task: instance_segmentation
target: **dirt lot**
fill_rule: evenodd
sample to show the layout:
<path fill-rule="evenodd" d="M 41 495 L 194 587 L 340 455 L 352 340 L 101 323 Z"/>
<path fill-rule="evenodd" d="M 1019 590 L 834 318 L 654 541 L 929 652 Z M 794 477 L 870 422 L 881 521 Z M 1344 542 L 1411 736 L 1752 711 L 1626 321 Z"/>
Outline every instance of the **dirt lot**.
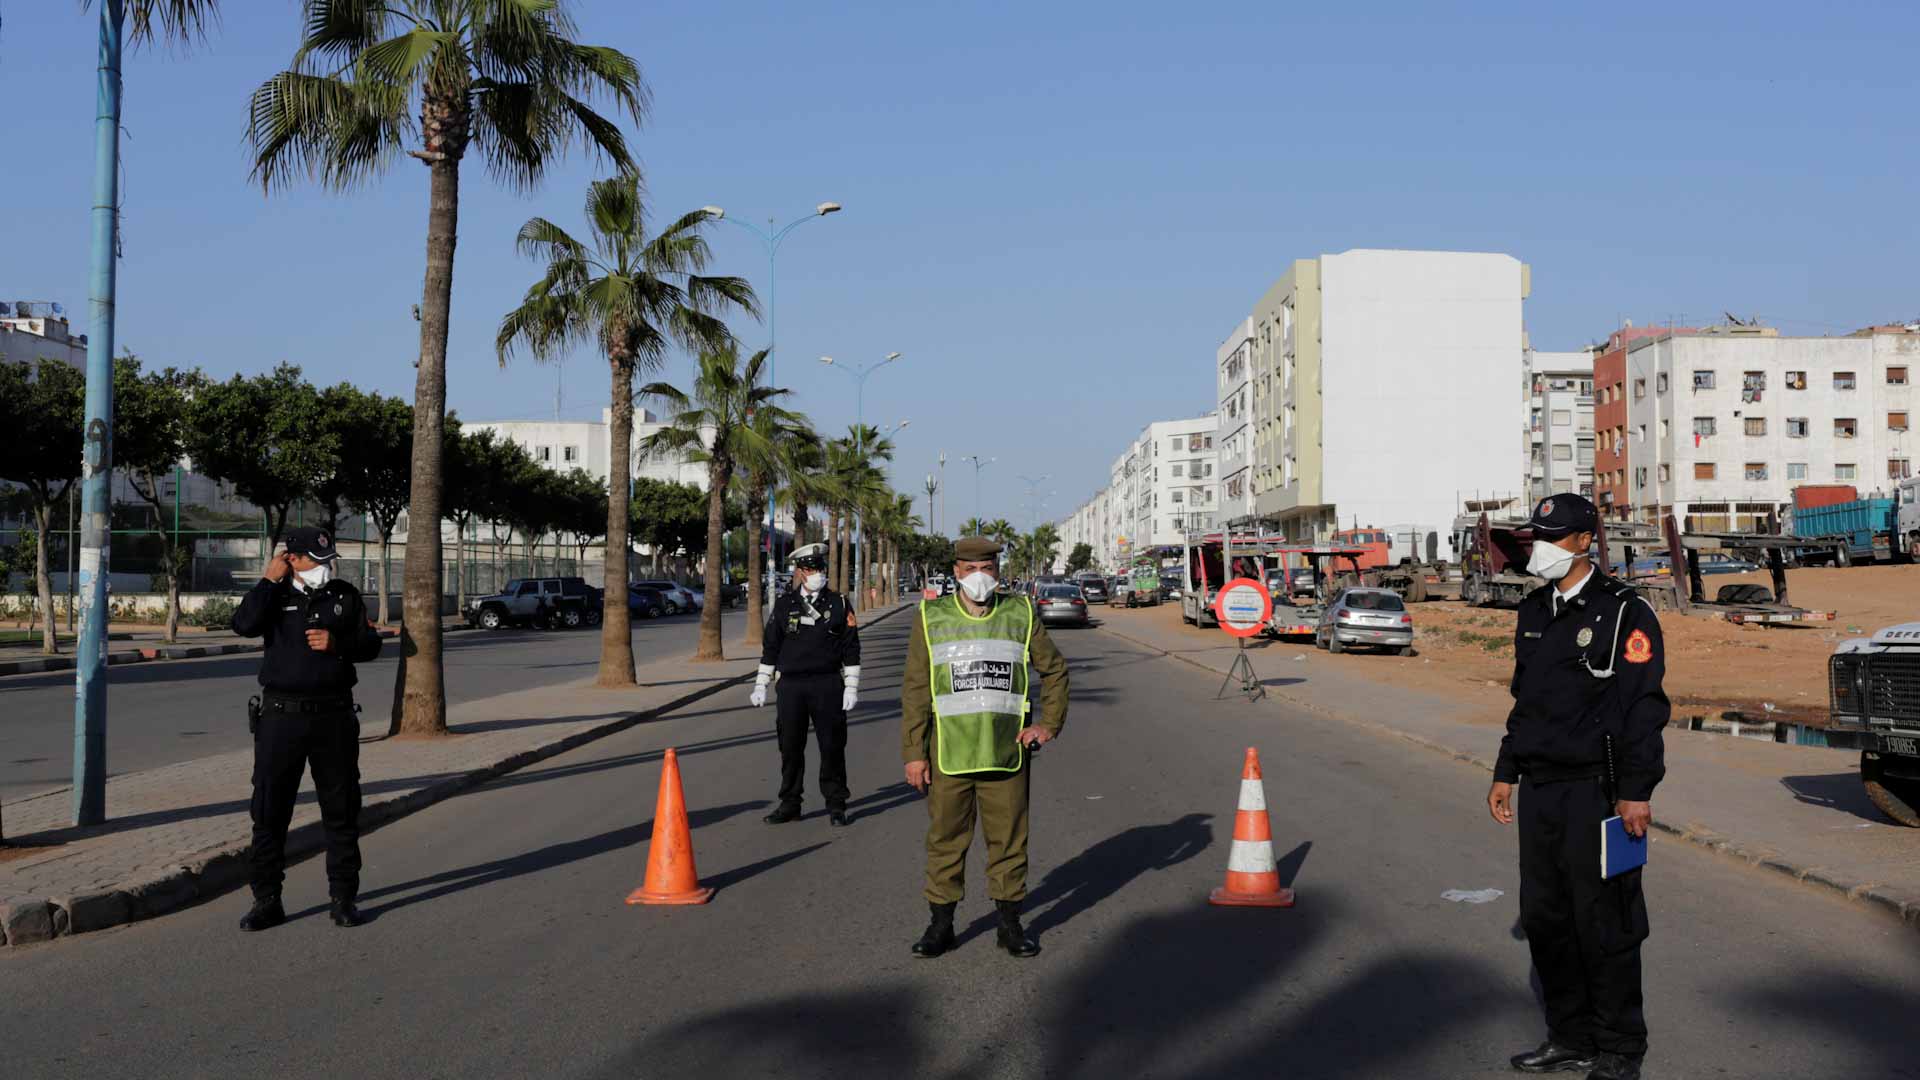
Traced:
<path fill-rule="evenodd" d="M 1677 718 L 1695 716 L 1716 720 L 1728 711 L 1761 718 L 1823 725 L 1827 716 L 1826 661 L 1838 640 L 1866 635 L 1887 624 L 1920 619 L 1920 565 L 1795 570 L 1789 573 L 1790 599 L 1798 606 L 1837 613 L 1834 621 L 1792 626 L 1741 626 L 1714 619 L 1670 613 L 1660 616 L 1667 649 L 1667 687 Z M 1512 611 L 1468 608 L 1455 601 L 1437 601 L 1413 606 L 1419 655 L 1413 658 L 1367 655 L 1324 656 L 1322 661 L 1343 662 L 1354 674 L 1438 693 L 1484 708 L 1475 710 L 1497 721 L 1505 717 L 1515 615 Z M 1179 606 L 1169 603 L 1138 615 L 1179 627 Z M 1764 574 L 1708 577 L 1708 592 L 1731 582 L 1769 583 Z M 1188 633 L 1210 638 L 1219 632 L 1185 629 Z M 1311 650 L 1311 645 L 1279 645 L 1274 648 Z"/>

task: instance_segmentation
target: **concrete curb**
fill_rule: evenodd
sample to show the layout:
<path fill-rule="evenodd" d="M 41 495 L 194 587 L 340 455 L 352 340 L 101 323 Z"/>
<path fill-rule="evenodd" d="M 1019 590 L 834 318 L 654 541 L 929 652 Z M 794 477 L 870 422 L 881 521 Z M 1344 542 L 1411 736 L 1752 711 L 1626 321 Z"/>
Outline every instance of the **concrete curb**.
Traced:
<path fill-rule="evenodd" d="M 261 651 L 262 645 L 253 643 L 227 643 L 203 645 L 160 645 L 108 652 L 107 663 L 113 666 L 137 663 L 173 661 Z M 70 653 L 56 656 L 42 656 L 19 660 L 0 661 L 0 676 L 70 670 L 75 666 L 75 659 Z M 443 633 L 465 633 L 477 629 L 461 623 L 443 625 Z M 386 629 L 379 631 L 383 638 L 397 637 L 399 630 Z"/>
<path fill-rule="evenodd" d="M 1771 849 L 1742 842 L 1695 823 L 1676 824 L 1655 820 L 1652 826 L 1660 832 L 1746 864 L 1785 875 L 1796 881 L 1832 891 L 1851 901 L 1863 903 L 1881 909 L 1910 928 L 1920 931 L 1920 897 L 1877 883 L 1855 881 L 1825 868 L 1800 866 Z M 1491 773 L 1495 764 L 1481 756 L 1385 724 L 1290 699 L 1288 703 L 1308 711 L 1399 738 Z M 1105 626 L 1094 628 L 1165 657 L 1179 661 L 1216 675 L 1223 674 L 1202 662 Z"/>
<path fill-rule="evenodd" d="M 0 945 L 25 945 L 154 918 L 220 895 L 246 882 L 248 841 L 195 852 L 155 875 L 97 892 L 50 897 L 17 897 L 0 904 Z M 684 694 L 662 704 L 504 757 L 487 765 L 449 777 L 408 793 L 363 802 L 360 817 L 362 834 L 500 776 L 620 732 L 749 681 L 756 673 L 747 672 Z M 321 823 L 317 820 L 289 830 L 285 853 L 289 864 L 325 847 Z M 872 617 L 869 628 L 910 607 L 902 604 Z"/>

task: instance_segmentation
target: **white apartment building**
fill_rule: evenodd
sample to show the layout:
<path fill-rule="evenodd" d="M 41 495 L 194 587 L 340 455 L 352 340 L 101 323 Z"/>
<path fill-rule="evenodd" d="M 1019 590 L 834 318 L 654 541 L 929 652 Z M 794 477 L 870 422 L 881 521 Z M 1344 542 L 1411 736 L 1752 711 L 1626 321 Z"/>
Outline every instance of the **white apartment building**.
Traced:
<path fill-rule="evenodd" d="M 1186 530 L 1212 528 L 1218 520 L 1216 414 L 1196 418 L 1155 422 L 1147 426 L 1114 463 L 1107 502 L 1111 557 L 1103 556 L 1105 565 L 1119 565 L 1146 548 L 1183 543 Z"/>
<path fill-rule="evenodd" d="M 1216 436 L 1217 515 L 1223 523 L 1251 515 L 1254 508 L 1251 469 L 1253 437 L 1251 371 L 1254 328 L 1253 318 L 1241 320 L 1216 350 L 1216 371 L 1218 429 Z"/>
<path fill-rule="evenodd" d="M 1793 488 L 1805 484 L 1852 484 L 1864 493 L 1892 491 L 1895 481 L 1912 475 L 1915 378 L 1920 375 L 1920 326 L 1877 327 L 1844 337 L 1784 337 L 1764 326 L 1712 327 L 1690 335 L 1659 334 L 1632 343 L 1626 357 L 1627 421 L 1600 438 L 1622 440 L 1628 451 L 1628 485 L 1635 519 L 1655 522 L 1671 511 L 1689 528 L 1704 531 L 1757 531 L 1790 506 Z"/>
<path fill-rule="evenodd" d="M 1251 314 L 1252 476 L 1254 511 L 1294 539 L 1324 540 L 1335 527 L 1377 526 L 1406 539 L 1421 557 L 1457 557 L 1444 546 L 1462 499 L 1477 491 L 1510 490 L 1515 478 L 1513 434 L 1525 427 L 1524 399 L 1513 392 L 1525 342 L 1521 307 L 1529 291 L 1529 268 L 1504 254 L 1377 250 L 1356 250 L 1297 261 L 1257 302 Z"/>
<path fill-rule="evenodd" d="M 88 343 L 87 335 L 72 335 L 67 317 L 53 310 L 61 306 L 48 302 L 26 301 L 0 301 L 0 362 L 36 362 L 47 359 L 58 360 L 79 369 L 85 369 Z"/>
<path fill-rule="evenodd" d="M 1076 546 L 1083 543 L 1087 544 L 1093 553 L 1096 567 L 1103 570 L 1113 570 L 1114 566 L 1109 557 L 1106 510 L 1107 489 L 1103 488 L 1054 525 L 1061 535 L 1061 544 L 1052 567 L 1054 572 L 1063 574 L 1067 560 Z"/>
<path fill-rule="evenodd" d="M 1525 350 L 1524 376 L 1529 402 L 1527 434 L 1527 490 L 1532 502 L 1558 492 L 1575 492 L 1590 499 L 1594 497 L 1594 355 L 1591 351 L 1549 352 Z"/>
<path fill-rule="evenodd" d="M 465 431 L 491 430 L 526 449 L 536 462 L 561 473 L 579 468 L 605 483 L 609 477 L 611 454 L 609 435 L 612 410 L 604 408 L 599 421 L 513 421 L 479 422 L 463 425 Z M 643 439 L 669 425 L 648 409 L 635 407 L 632 459 L 634 476 L 692 484 L 705 490 L 706 465 L 687 460 L 684 454 L 642 456 L 639 448 Z"/>

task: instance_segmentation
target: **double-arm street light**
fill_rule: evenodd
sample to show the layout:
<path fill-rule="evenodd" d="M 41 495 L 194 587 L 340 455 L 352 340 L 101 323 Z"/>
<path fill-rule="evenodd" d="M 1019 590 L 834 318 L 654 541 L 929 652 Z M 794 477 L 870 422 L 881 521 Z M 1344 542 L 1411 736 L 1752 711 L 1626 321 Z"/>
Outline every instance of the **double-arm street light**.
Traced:
<path fill-rule="evenodd" d="M 962 456 L 959 460 L 971 462 L 974 466 L 976 483 L 975 518 L 979 519 L 984 523 L 981 506 L 980 472 L 987 466 L 997 461 L 997 457 L 982 458 L 979 454 Z"/>
<path fill-rule="evenodd" d="M 856 425 L 863 425 L 864 399 L 864 385 L 867 378 L 876 371 L 885 366 L 902 358 L 902 353 L 895 351 L 887 354 L 880 360 L 858 365 L 839 361 L 830 356 L 820 356 L 821 363 L 837 371 L 847 374 L 856 381 Z"/>
<path fill-rule="evenodd" d="M 1029 513 L 1029 529 L 1036 527 L 1036 520 L 1035 493 L 1039 486 L 1051 478 L 1051 474 L 1043 474 L 1037 477 L 1030 477 L 1023 475 L 1017 475 L 1016 479 L 1022 480 L 1026 488 L 1026 502 Z"/>
<path fill-rule="evenodd" d="M 701 208 L 710 219 L 726 221 L 744 228 L 761 240 L 767 251 L 769 268 L 767 299 L 767 316 L 769 331 L 767 377 L 769 386 L 777 385 L 774 374 L 777 357 L 777 253 L 785 238 L 801 224 L 839 211 L 843 208 L 836 202 L 827 201 L 817 204 L 813 213 L 795 220 L 782 227 L 776 227 L 774 218 L 769 218 L 765 230 L 745 220 L 727 217 L 724 209 L 713 204 Z M 770 603 L 776 589 L 777 553 L 777 526 L 775 510 L 775 485 L 770 484 L 767 499 L 767 520 L 768 554 L 766 573 L 766 595 Z"/>

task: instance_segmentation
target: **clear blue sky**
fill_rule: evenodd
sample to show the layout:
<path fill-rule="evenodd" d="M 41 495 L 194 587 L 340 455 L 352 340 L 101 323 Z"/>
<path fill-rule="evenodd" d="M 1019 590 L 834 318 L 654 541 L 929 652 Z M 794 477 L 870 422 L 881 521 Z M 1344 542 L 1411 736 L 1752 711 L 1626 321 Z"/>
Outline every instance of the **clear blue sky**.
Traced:
<path fill-rule="evenodd" d="M 1051 473 L 1043 516 L 1060 515 L 1104 482 L 1110 459 L 1145 422 L 1210 409 L 1214 347 L 1290 259 L 1361 246 L 1506 251 L 1534 267 L 1527 321 L 1536 347 L 1568 349 L 1601 337 L 1619 322 L 1758 314 L 1790 333 L 1843 332 L 1872 322 L 1916 317 L 1913 193 L 1920 166 L 1911 42 L 1920 37 L 1920 8 L 1909 3 L 1512 5 L 1210 3 L 645 3 L 575 0 L 585 39 L 622 48 L 640 60 L 655 94 L 654 118 L 635 140 L 660 217 L 716 202 L 735 215 L 787 220 L 830 198 L 847 211 L 796 231 L 781 256 L 779 380 L 826 429 L 853 420 L 852 386 L 815 359 L 907 357 L 868 381 L 869 421 L 913 420 L 899 440 L 896 485 L 915 494 L 938 453 L 991 455 L 983 512 L 1027 523 L 1017 474 Z M 424 239 L 425 168 L 403 158 L 374 187 L 342 195 L 305 188 L 267 198 L 249 184 L 243 124 L 248 93 L 289 59 L 299 23 L 295 0 L 229 0 L 215 37 L 185 56 L 149 49 L 128 62 L 120 341 L 154 364 L 200 365 L 218 375 L 296 361 L 312 376 L 410 397 Z M 6 106 L 0 297 L 57 299 L 84 315 L 94 56 L 91 22 L 74 0 L 0 0 L 0 99 Z M 572 224 L 593 164 L 577 157 L 530 197 L 507 194 L 466 168 L 449 377 L 451 405 L 470 420 L 551 416 L 556 373 L 523 360 L 502 372 L 491 354 L 494 326 L 535 275 L 510 243 L 520 223 L 536 212 Z M 595 417 L 608 396 L 605 365 L 583 354 L 564 366 L 566 414 Z M 765 261 L 742 229 L 715 233 L 721 268 L 765 285 Z M 948 523 L 975 512 L 971 467 L 949 463 Z"/>

